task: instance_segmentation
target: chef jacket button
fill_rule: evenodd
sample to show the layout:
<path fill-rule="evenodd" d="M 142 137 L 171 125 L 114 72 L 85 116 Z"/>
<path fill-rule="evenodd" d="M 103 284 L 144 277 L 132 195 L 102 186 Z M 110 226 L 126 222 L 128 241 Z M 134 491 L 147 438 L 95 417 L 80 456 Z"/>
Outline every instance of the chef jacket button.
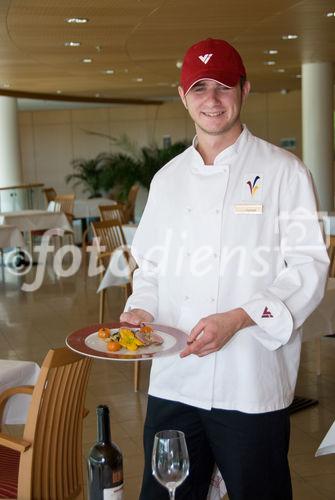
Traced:
<path fill-rule="evenodd" d="M 219 214 L 220 212 L 220 210 L 218 209 L 216 209 L 216 214 Z"/>
<path fill-rule="evenodd" d="M 187 207 L 187 211 L 189 214 L 192 210 L 192 208 L 191 207 Z"/>
<path fill-rule="evenodd" d="M 210 301 L 213 303 L 215 302 L 215 298 L 212 297 Z"/>
<path fill-rule="evenodd" d="M 187 251 L 189 252 L 186 252 L 186 256 L 189 257 L 191 256 L 191 252 Z"/>
<path fill-rule="evenodd" d="M 189 300 L 189 296 L 185 295 L 187 296 L 184 296 L 184 300 L 186 301 Z"/>
<path fill-rule="evenodd" d="M 213 257 L 216 259 L 218 256 L 218 254 L 217 253 L 213 253 Z"/>

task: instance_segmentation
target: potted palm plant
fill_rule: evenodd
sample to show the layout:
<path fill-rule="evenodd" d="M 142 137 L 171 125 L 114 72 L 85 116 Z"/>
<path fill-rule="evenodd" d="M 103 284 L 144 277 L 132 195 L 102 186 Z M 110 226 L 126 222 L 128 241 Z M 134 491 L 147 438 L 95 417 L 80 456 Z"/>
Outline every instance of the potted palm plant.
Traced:
<path fill-rule="evenodd" d="M 68 174 L 65 179 L 68 184 L 72 182 L 72 186 L 75 187 L 79 185 L 83 185 L 83 192 L 89 192 L 89 198 L 102 197 L 102 176 L 109 161 L 108 154 L 104 153 L 101 153 L 94 158 L 88 159 L 75 159 L 71 162 L 74 172 L 73 174 Z"/>

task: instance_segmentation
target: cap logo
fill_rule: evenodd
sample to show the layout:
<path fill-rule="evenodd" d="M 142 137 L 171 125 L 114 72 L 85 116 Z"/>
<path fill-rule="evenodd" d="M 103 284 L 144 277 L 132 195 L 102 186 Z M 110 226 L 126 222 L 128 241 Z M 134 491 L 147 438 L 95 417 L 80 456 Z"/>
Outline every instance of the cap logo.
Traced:
<path fill-rule="evenodd" d="M 211 58 L 213 54 L 206 54 L 204 55 L 200 55 L 199 58 L 204 64 L 207 64 Z"/>

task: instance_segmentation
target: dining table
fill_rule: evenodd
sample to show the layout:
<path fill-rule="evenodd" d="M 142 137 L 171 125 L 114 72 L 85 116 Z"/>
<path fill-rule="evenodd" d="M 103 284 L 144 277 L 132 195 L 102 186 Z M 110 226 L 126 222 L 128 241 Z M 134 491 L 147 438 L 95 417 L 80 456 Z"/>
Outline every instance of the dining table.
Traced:
<path fill-rule="evenodd" d="M 12 225 L 5 224 L 0 226 L 0 249 L 6 248 L 21 247 L 21 248 L 25 246 L 24 239 L 21 232 L 17 227 Z"/>
<path fill-rule="evenodd" d="M 30 361 L 22 361 L 16 360 L 0 359 L 0 394 L 7 389 L 18 386 L 27 385 L 34 385 L 36 382 L 40 372 L 40 368 L 37 363 Z M 31 398 L 31 395 L 25 394 L 18 394 L 11 397 L 6 405 L 3 417 L 2 424 L 24 424 L 26 420 L 27 415 Z"/>
<path fill-rule="evenodd" d="M 116 201 L 106 198 L 99 197 L 101 198 L 81 199 L 75 199 L 74 203 L 73 214 L 74 219 L 100 218 L 99 205 L 115 205 Z"/>
<path fill-rule="evenodd" d="M 4 212 L 0 213 L 0 225 L 13 225 L 23 232 L 27 232 L 52 229 L 57 228 L 72 232 L 72 228 L 66 216 L 63 212 L 54 212 L 46 210 L 19 210 L 21 211 L 9 212 Z"/>

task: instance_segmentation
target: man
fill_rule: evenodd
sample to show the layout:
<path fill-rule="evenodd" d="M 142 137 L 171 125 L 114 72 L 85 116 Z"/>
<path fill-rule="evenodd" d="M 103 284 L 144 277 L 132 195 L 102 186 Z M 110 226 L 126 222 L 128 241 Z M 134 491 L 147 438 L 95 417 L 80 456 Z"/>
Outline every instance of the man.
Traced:
<path fill-rule="evenodd" d="M 287 409 L 293 398 L 299 362 L 301 339 L 300 326 L 322 299 L 327 275 L 328 260 L 317 218 L 312 182 L 306 167 L 293 155 L 252 135 L 241 123 L 240 112 L 250 90 L 241 56 L 224 40 L 207 39 L 192 46 L 185 55 L 181 74 L 180 97 L 195 124 L 196 136 L 192 146 L 161 169 L 152 181 L 148 202 L 131 248 L 139 267 L 134 276 L 134 289 L 120 320 L 136 324 L 153 321 L 175 327 L 189 333 L 188 344 L 180 355 L 154 360 L 151 373 L 147 414 L 144 431 L 145 469 L 140 500 L 167 499 L 167 493 L 151 475 L 151 457 L 154 435 L 157 431 L 171 428 L 185 431 L 190 457 L 190 476 L 177 490 L 176 499 L 205 499 L 215 462 L 225 481 L 230 500 L 288 500 L 292 498 L 290 475 L 287 457 L 289 442 L 289 418 Z"/>

